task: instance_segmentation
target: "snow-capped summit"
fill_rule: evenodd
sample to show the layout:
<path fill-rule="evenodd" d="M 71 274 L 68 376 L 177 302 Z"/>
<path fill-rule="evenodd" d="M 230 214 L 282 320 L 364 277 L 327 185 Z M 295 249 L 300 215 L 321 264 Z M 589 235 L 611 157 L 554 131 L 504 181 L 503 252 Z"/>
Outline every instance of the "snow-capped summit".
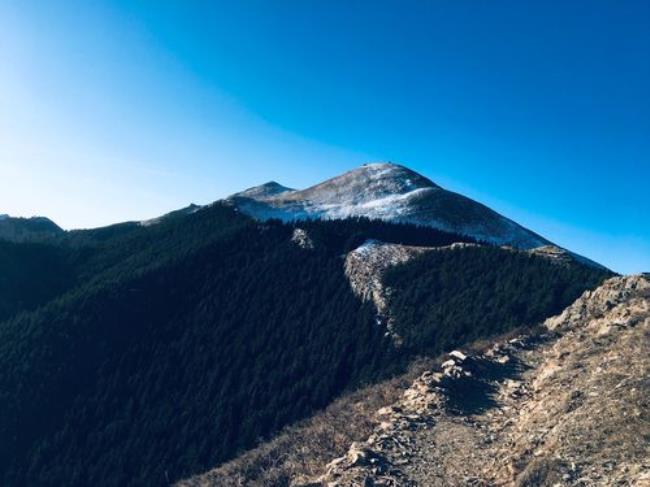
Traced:
<path fill-rule="evenodd" d="M 292 190 L 273 183 L 283 190 L 274 192 L 272 185 L 269 192 L 266 184 L 232 196 L 230 200 L 236 204 L 242 212 L 261 220 L 275 218 L 287 221 L 311 218 L 336 219 L 359 216 L 390 221 L 414 223 L 471 236 L 483 241 L 498 245 L 509 245 L 517 248 L 528 249 L 550 244 L 549 241 L 479 203 L 456 193 L 445 190 L 427 178 L 401 165 L 390 163 L 367 164 L 304 190 Z"/>
<path fill-rule="evenodd" d="M 395 199 L 407 196 L 424 189 L 439 188 L 435 183 L 417 173 L 403 166 L 391 163 L 373 163 L 364 165 L 358 168 L 301 191 L 296 191 L 286 197 L 295 201 L 300 200 L 308 200 L 313 203 L 334 204 L 339 205 L 339 211 L 345 214 L 348 211 L 353 211 L 353 207 L 358 206 L 367 208 L 384 206 L 389 207 Z"/>

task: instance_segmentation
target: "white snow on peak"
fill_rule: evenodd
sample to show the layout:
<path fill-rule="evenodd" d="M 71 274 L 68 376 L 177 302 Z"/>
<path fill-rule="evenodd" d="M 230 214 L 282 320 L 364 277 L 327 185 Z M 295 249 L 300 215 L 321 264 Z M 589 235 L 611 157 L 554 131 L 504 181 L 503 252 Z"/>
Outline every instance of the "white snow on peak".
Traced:
<path fill-rule="evenodd" d="M 274 218 L 286 221 L 309 219 L 339 219 L 358 217 L 416 224 L 465 235 L 490 243 L 528 249 L 548 244 L 548 241 L 484 206 L 461 195 L 445 190 L 425 177 L 401 165 L 388 162 L 366 164 L 304 190 L 293 190 L 272 182 L 235 194 L 230 198 L 242 212 L 260 220 Z"/>
<path fill-rule="evenodd" d="M 340 219 L 360 217 L 425 226 L 474 238 L 479 241 L 501 246 L 506 245 L 525 250 L 550 245 L 549 241 L 485 206 L 459 194 L 445 190 L 427 178 L 404 166 L 389 162 L 368 163 L 303 190 L 292 189 L 273 181 L 231 195 L 227 200 L 234 208 L 258 220 L 278 219 L 284 221 L 296 221 L 308 219 Z M 143 226 L 159 222 L 160 218 L 142 222 Z"/>

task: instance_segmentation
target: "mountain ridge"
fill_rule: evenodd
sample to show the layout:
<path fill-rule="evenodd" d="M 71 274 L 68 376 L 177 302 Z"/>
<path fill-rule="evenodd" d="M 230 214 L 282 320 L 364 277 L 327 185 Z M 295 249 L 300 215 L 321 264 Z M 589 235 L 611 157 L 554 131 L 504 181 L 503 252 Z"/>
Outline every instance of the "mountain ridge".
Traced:
<path fill-rule="evenodd" d="M 571 262 L 559 265 L 545 257 L 486 245 L 429 253 L 388 270 L 391 313 L 402 347 L 387 335 L 389 323 L 378 322 L 376 304 L 362 301 L 354 292 L 342 258 L 370 239 L 424 247 L 443 247 L 472 239 L 426 227 L 364 219 L 317 220 L 292 223 L 255 221 L 223 202 L 187 214 L 166 218 L 151 226 L 132 224 L 102 230 L 71 232 L 46 244 L 2 242 L 0 250 L 16 272 L 0 267 L 0 285 L 19 291 L 17 296 L 0 295 L 9 305 L 0 324 L 0 480 L 3 485 L 59 485 L 80 486 L 166 485 L 219 464 L 324 407 L 345 392 L 396 374 L 423 353 L 434 353 L 544 318 L 610 274 Z M 36 300 L 25 302 L 23 290 L 29 293 L 54 274 L 60 274 L 53 264 L 70 273 L 70 279 L 52 281 Z M 44 265 L 22 266 L 34 251 L 52 253 Z"/>
<path fill-rule="evenodd" d="M 283 221 L 298 221 L 306 219 L 336 219 L 359 217 L 427 226 L 441 230 L 469 236 L 479 241 L 495 245 L 504 245 L 526 250 L 552 247 L 585 264 L 598 267 L 602 265 L 576 253 L 568 251 L 477 201 L 443 188 L 424 176 L 402 165 L 390 162 L 366 164 L 302 190 L 291 189 L 274 182 L 264 184 L 229 196 L 226 200 L 246 214 L 258 220 L 279 219 Z M 284 188 L 276 192 L 269 192 L 266 187 L 270 184 Z"/>
<path fill-rule="evenodd" d="M 429 179 L 402 165 L 388 162 L 366 164 L 302 190 L 296 190 L 258 196 L 256 187 L 226 198 L 251 217 L 262 220 L 276 218 L 286 221 L 311 218 L 334 219 L 363 216 L 368 218 L 417 224 L 462 234 L 496 245 L 508 245 L 526 249 L 549 245 L 550 241 L 506 218 L 482 204 L 456 193 L 444 189 Z"/>
<path fill-rule="evenodd" d="M 207 205 L 191 205 L 157 217 L 137 222 L 125 222 L 111 227 L 136 223 L 142 226 L 151 226 L 172 218 L 182 218 L 215 204 L 225 202 L 251 218 L 261 221 L 276 219 L 287 222 L 311 219 L 336 220 L 362 217 L 390 222 L 415 224 L 470 237 L 484 243 L 527 250 L 545 247 L 557 254 L 563 252 L 573 259 L 587 265 L 604 268 L 601 264 L 559 246 L 477 201 L 443 188 L 428 178 L 400 164 L 389 162 L 376 162 L 363 165 L 304 189 L 295 189 L 273 181 L 249 188 Z M 0 238 L 13 241 L 40 241 L 73 233 L 96 232 L 102 229 L 64 231 L 53 222 L 43 217 L 28 219 L 13 218 L 5 215 L 0 219 Z M 47 232 L 35 228 L 39 222 L 42 227 L 45 221 L 51 225 Z"/>
<path fill-rule="evenodd" d="M 40 216 L 24 217 L 13 217 L 7 214 L 2 214 L 0 217 L 0 239 L 16 242 L 24 242 L 41 240 L 63 234 L 64 230 L 47 217 Z"/>

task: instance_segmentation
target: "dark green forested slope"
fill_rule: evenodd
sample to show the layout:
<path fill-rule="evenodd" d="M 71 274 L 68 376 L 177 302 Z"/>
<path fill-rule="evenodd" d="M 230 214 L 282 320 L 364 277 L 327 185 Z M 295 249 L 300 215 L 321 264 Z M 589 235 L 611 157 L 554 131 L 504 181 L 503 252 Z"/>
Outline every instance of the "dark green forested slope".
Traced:
<path fill-rule="evenodd" d="M 395 290 L 390 296 L 389 305 L 395 319 L 397 333 L 403 338 L 406 348 L 413 352 L 427 354 L 437 354 L 449 348 L 477 339 L 499 334 L 520 326 L 537 324 L 549 316 L 558 313 L 577 298 L 585 289 L 597 287 L 608 273 L 594 268 L 576 264 L 565 265 L 552 262 L 543 257 L 491 247 L 467 247 L 448 251 L 428 253 L 416 261 L 395 268 L 388 272 L 384 282 Z"/>
<path fill-rule="evenodd" d="M 90 484 L 161 483 L 215 464 L 328 402 L 346 388 L 382 377 L 397 369 L 400 363 L 373 322 L 373 311 L 354 299 L 343 273 L 341 256 L 346 247 L 368 237 L 446 244 L 459 238 L 438 232 L 362 221 L 306 225 L 319 242 L 315 251 L 304 251 L 290 241 L 293 227 L 272 222 L 260 226 L 225 206 L 217 205 L 179 221 L 166 221 L 148 228 L 131 225 L 69 235 L 51 245 L 75 277 L 60 288 L 68 291 L 35 312 L 20 314 L 0 325 L 0 466 L 7 484 Z"/>
<path fill-rule="evenodd" d="M 75 274 L 74 267 L 71 263 L 67 252 L 58 246 L 38 243 L 14 243 L 0 240 L 0 322 L 21 311 L 32 309 L 48 301 L 71 287 L 75 281 Z"/>
<path fill-rule="evenodd" d="M 442 253 L 455 261 L 435 261 L 431 255 L 394 272 L 389 279 L 396 292 L 395 305 L 408 346 L 397 352 L 375 323 L 374 309 L 354 298 L 343 272 L 343 254 L 368 238 L 436 246 L 467 239 L 429 229 L 360 220 L 301 223 L 316 243 L 315 250 L 305 250 L 290 241 L 294 226 L 277 222 L 257 224 L 223 204 L 147 227 L 130 224 L 97 231 L 68 234 L 50 245 L 71 276 L 61 284 L 54 285 L 28 313 L 14 305 L 13 316 L 0 324 L 0 485 L 162 485 L 211 467 L 325 405 L 342 392 L 400 371 L 416 354 L 435 351 L 546 316 L 604 277 L 602 272 L 579 267 L 568 270 L 547 261 L 497 249 L 491 252 Z M 527 283 L 537 272 L 544 283 L 531 297 L 531 288 L 516 280 L 522 271 Z M 480 321 L 476 309 L 487 303 L 497 303 L 499 310 Z M 447 281 L 435 282 L 434 276 L 455 274 L 461 284 L 446 292 Z M 437 332 L 454 321 L 453 334 Z"/>

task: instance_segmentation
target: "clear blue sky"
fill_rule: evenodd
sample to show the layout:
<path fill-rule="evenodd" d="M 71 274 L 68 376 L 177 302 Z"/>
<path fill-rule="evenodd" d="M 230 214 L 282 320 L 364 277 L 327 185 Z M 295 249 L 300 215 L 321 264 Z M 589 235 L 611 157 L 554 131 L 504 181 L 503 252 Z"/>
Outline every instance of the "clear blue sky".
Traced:
<path fill-rule="evenodd" d="M 97 226 L 119 221 L 148 218 L 192 202 L 207 203 L 240 189 L 272 179 L 293 187 L 304 187 L 371 160 L 397 160 L 445 186 L 479 200 L 558 243 L 625 273 L 650 269 L 650 1 L 487 2 L 477 1 L 244 1 L 220 2 L 3 0 L 0 4 L 0 213 L 49 216 L 66 228 Z"/>

